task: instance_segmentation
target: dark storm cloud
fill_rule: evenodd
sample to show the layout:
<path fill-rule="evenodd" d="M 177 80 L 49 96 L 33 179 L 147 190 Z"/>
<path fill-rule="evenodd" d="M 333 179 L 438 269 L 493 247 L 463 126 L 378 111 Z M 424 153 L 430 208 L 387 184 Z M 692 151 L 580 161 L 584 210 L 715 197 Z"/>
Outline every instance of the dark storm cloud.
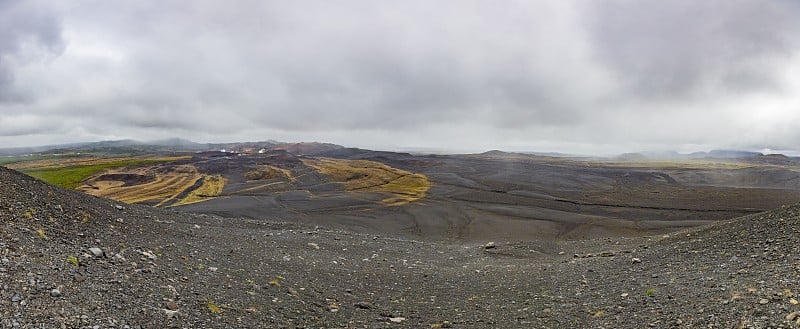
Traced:
<path fill-rule="evenodd" d="M 54 2 L 45 7 L 29 1 L 5 2 L 0 9 L 0 96 L 25 95 L 25 103 L 1 103 L 0 137 L 0 143 L 27 144 L 46 140 L 171 137 L 224 140 L 282 139 L 327 141 L 366 147 L 421 146 L 458 149 L 496 148 L 604 152 L 676 145 L 715 146 L 787 145 L 800 120 L 794 95 L 800 90 L 797 34 L 800 11 L 794 1 L 560 1 L 556 2 L 492 1 L 241 1 L 226 3 L 215 1 L 86 1 Z"/>

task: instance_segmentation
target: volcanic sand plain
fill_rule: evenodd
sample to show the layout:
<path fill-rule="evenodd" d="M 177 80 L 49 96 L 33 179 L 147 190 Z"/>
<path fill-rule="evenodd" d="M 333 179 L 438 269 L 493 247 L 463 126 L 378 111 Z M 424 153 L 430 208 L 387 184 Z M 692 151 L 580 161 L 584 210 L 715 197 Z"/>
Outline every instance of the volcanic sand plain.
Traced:
<path fill-rule="evenodd" d="M 782 205 L 800 202 L 800 175 L 797 168 L 786 165 L 755 164 L 728 160 L 704 160 L 663 162 L 604 161 L 514 154 L 446 155 L 423 155 L 355 150 L 310 156 L 297 155 L 281 150 L 273 150 L 264 154 L 198 153 L 182 157 L 164 158 L 157 162 L 117 166 L 102 170 L 84 179 L 78 189 L 88 193 L 130 203 L 140 203 L 190 212 L 304 223 L 361 232 L 456 242 L 483 241 L 577 240 L 601 237 L 654 235 L 773 209 Z M 22 169 L 41 168 L 27 163 Z M 102 164 L 110 160 L 97 159 Z"/>

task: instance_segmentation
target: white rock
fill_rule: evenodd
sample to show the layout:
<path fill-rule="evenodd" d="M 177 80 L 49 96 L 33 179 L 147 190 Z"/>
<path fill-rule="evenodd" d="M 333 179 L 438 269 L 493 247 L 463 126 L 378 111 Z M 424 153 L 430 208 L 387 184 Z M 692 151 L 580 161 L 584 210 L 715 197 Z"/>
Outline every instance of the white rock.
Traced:
<path fill-rule="evenodd" d="M 407 319 L 403 317 L 393 317 L 388 319 L 394 323 L 401 323 Z"/>
<path fill-rule="evenodd" d="M 89 248 L 89 250 L 93 256 L 98 257 L 104 256 L 103 255 L 104 253 L 102 249 L 97 247 L 91 247 L 93 248 Z"/>

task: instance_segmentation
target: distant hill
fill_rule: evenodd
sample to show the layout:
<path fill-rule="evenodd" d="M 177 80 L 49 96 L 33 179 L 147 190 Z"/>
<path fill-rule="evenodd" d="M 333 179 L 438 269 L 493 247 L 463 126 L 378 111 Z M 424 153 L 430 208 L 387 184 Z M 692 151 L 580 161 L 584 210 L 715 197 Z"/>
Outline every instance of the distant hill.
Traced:
<path fill-rule="evenodd" d="M 504 152 L 506 151 L 495 150 L 492 150 L 485 152 L 478 154 L 482 156 L 495 157 L 506 157 L 514 155 L 514 153 Z"/>
<path fill-rule="evenodd" d="M 256 153 L 260 151 L 282 149 L 294 154 L 303 155 L 314 155 L 334 151 L 345 147 L 328 143 L 309 142 L 291 143 L 272 141 L 219 143 L 199 143 L 180 138 L 172 138 L 147 142 L 127 139 L 83 143 L 17 148 L 0 149 L 0 156 L 10 156 L 32 154 L 96 153 L 117 154 L 131 154 L 153 152 L 193 152 L 216 151 L 224 150 L 228 152 L 239 153 Z"/>
<path fill-rule="evenodd" d="M 695 152 L 686 154 L 673 151 L 646 151 L 634 153 L 624 153 L 610 159 L 617 161 L 659 161 L 682 160 L 732 160 L 764 164 L 790 164 L 800 160 L 800 159 L 788 157 L 781 154 L 775 154 L 765 155 L 759 152 L 736 150 L 712 150 L 708 152 Z"/>
<path fill-rule="evenodd" d="M 625 153 L 613 158 L 614 160 L 621 161 L 627 161 L 631 162 L 640 161 L 645 161 L 653 159 L 657 159 L 653 157 L 649 157 L 641 153 Z"/>
<path fill-rule="evenodd" d="M 704 158 L 702 157 L 713 158 L 727 159 L 738 158 L 746 158 L 762 156 L 763 154 L 759 152 L 744 151 L 734 150 L 713 150 L 707 153 L 703 152 L 697 153 L 692 153 L 698 158 Z"/>
<path fill-rule="evenodd" d="M 5 148 L 0 148 L 0 156 L 12 156 L 25 155 L 37 153 L 46 152 L 58 149 L 71 148 L 75 148 L 84 146 L 92 143 L 73 143 L 69 144 L 48 145 L 40 146 L 25 147 Z"/>

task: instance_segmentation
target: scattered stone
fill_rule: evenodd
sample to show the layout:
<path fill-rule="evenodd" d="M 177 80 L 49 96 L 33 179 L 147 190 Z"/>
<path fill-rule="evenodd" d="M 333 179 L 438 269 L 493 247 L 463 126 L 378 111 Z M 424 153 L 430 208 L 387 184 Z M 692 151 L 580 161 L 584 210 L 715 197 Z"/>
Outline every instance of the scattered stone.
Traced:
<path fill-rule="evenodd" d="M 372 307 L 371 303 L 364 301 L 360 302 L 358 302 L 354 304 L 354 306 L 360 309 L 371 309 Z"/>
<path fill-rule="evenodd" d="M 156 255 L 151 252 L 147 251 L 142 251 L 141 254 L 151 260 L 155 260 L 157 257 Z"/>
<path fill-rule="evenodd" d="M 627 293 L 623 293 L 619 296 L 623 297 L 627 297 L 630 295 Z"/>
<path fill-rule="evenodd" d="M 639 258 L 632 258 L 631 261 L 631 263 L 635 264 L 640 263 L 643 261 Z"/>
<path fill-rule="evenodd" d="M 288 290 L 288 294 L 294 297 L 298 297 L 299 295 L 299 293 L 293 288 L 289 287 Z"/>
<path fill-rule="evenodd" d="M 165 304 L 165 305 L 168 310 L 174 311 L 178 309 L 178 305 L 175 301 L 170 299 Z"/>
<path fill-rule="evenodd" d="M 603 251 L 605 252 L 601 252 L 599 256 L 602 257 L 612 257 L 616 255 L 614 252 L 608 251 Z"/>
<path fill-rule="evenodd" d="M 14 293 L 11 298 L 11 301 L 14 302 L 19 302 L 23 300 L 22 296 L 17 293 Z"/>
<path fill-rule="evenodd" d="M 307 245 L 312 248 L 315 249 L 320 249 L 320 247 L 317 243 L 311 242 L 310 241 Z"/>
<path fill-rule="evenodd" d="M 199 229 L 202 227 L 200 226 L 201 225 L 195 224 L 193 226 L 194 229 Z"/>
<path fill-rule="evenodd" d="M 765 305 L 763 304 L 767 304 L 769 303 L 769 299 L 764 298 L 760 298 L 762 299 L 759 299 L 758 304 Z"/>
<path fill-rule="evenodd" d="M 103 256 L 104 253 L 102 249 L 97 247 L 93 247 L 88 249 L 93 256 L 97 257 L 99 257 Z"/>
<path fill-rule="evenodd" d="M 388 321 L 395 323 L 401 323 L 407 319 L 403 317 L 393 317 L 388 319 L 390 320 Z"/>
<path fill-rule="evenodd" d="M 58 288 L 55 288 L 50 291 L 50 296 L 53 297 L 60 297 L 62 293 L 61 292 Z"/>
<path fill-rule="evenodd" d="M 115 205 L 115 208 L 118 210 L 123 210 L 126 208 L 120 205 Z"/>
<path fill-rule="evenodd" d="M 495 242 L 489 242 L 484 245 L 484 249 L 492 249 L 496 248 L 496 246 Z"/>

